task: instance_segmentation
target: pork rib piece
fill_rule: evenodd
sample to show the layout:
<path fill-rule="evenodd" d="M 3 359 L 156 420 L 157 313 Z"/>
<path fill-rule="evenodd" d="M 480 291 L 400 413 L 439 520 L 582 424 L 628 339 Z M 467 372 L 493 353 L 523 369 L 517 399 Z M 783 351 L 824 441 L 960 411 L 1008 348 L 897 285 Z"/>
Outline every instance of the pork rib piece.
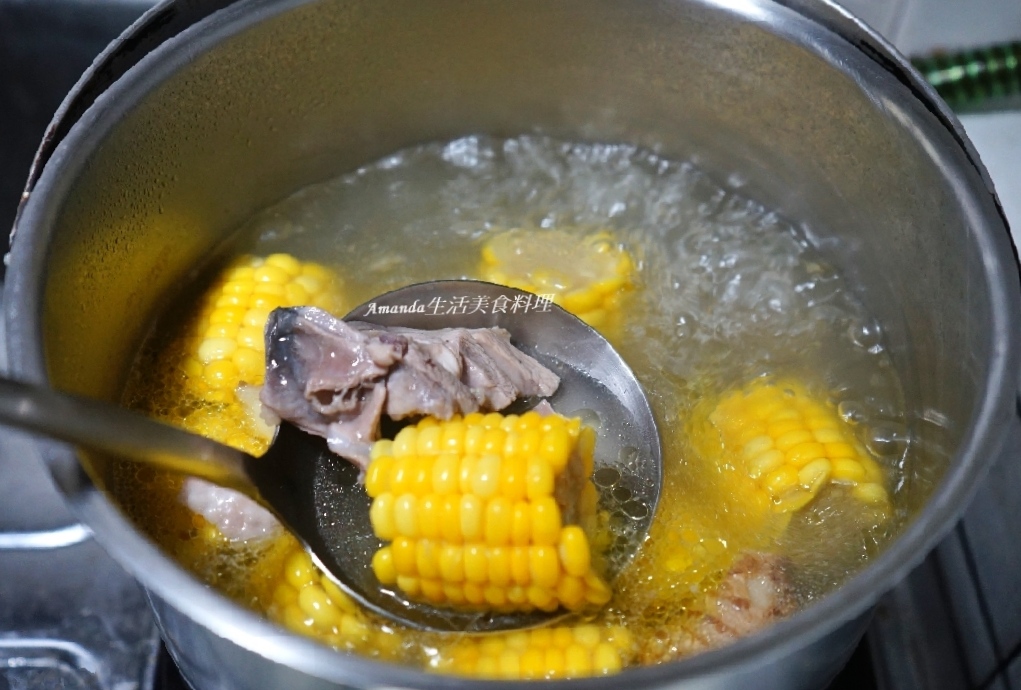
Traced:
<path fill-rule="evenodd" d="M 457 414 L 501 410 L 520 397 L 553 395 L 560 378 L 511 344 L 509 332 L 501 328 L 421 330 L 383 327 L 358 321 L 345 322 L 315 307 L 278 308 L 271 313 L 266 328 L 267 371 L 260 401 L 274 413 L 311 433 L 327 438 L 331 450 L 366 469 L 371 443 L 377 439 L 382 414 L 397 420 L 424 414 L 446 420 Z"/>
<path fill-rule="evenodd" d="M 792 586 L 784 570 L 784 560 L 779 555 L 749 551 L 739 556 L 714 592 L 707 594 L 704 613 L 679 625 L 665 626 L 639 649 L 638 659 L 645 664 L 656 664 L 671 661 L 725 645 L 756 632 L 793 613 L 796 607 L 796 601 Z"/>

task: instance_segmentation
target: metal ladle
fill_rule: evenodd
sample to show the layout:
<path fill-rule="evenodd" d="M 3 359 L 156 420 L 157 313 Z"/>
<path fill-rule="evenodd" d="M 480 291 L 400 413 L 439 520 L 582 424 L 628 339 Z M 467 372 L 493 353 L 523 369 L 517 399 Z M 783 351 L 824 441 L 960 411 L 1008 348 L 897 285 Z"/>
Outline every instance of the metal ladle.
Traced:
<path fill-rule="evenodd" d="M 285 422 L 280 425 L 268 452 L 258 457 L 145 417 L 121 407 L 7 379 L 0 379 L 0 422 L 132 461 L 200 478 L 241 492 L 268 508 L 299 539 L 315 561 L 346 593 L 374 612 L 407 626 L 434 631 L 482 632 L 531 627 L 555 616 L 543 612 L 498 614 L 437 607 L 412 601 L 379 583 L 370 567 L 371 556 L 382 544 L 372 532 L 369 517 L 370 500 L 358 482 L 358 468 L 327 450 L 326 440 L 308 434 Z M 502 327 L 510 332 L 513 344 L 561 377 L 560 387 L 548 400 L 555 411 L 568 416 L 579 415 L 596 428 L 595 475 L 603 506 L 613 511 L 626 536 L 615 541 L 612 562 L 617 570 L 628 561 L 647 531 L 659 497 L 662 469 L 659 437 L 647 399 L 629 367 L 603 337 L 585 323 L 542 297 L 511 288 L 475 281 L 438 281 L 410 286 L 382 295 L 350 312 L 344 319 L 421 329 Z"/>

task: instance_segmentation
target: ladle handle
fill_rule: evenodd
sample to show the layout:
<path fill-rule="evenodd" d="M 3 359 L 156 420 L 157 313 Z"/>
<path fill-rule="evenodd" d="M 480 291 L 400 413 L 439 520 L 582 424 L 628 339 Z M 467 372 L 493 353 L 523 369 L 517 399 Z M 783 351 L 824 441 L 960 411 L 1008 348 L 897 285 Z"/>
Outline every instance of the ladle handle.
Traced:
<path fill-rule="evenodd" d="M 138 413 L 107 403 L 0 377 L 0 422 L 23 430 L 40 434 L 85 448 L 112 454 L 124 459 L 144 463 L 157 468 L 194 476 L 250 494 L 255 490 L 245 470 L 246 453 L 197 435 L 148 418 Z"/>

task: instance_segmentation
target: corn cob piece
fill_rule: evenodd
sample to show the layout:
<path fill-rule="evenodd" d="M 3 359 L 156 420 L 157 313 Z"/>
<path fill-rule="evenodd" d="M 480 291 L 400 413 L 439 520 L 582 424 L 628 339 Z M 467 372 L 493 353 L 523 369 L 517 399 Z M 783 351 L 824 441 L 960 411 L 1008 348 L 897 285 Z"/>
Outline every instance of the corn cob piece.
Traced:
<path fill-rule="evenodd" d="M 603 231 L 585 236 L 561 230 L 536 230 L 516 229 L 493 236 L 482 248 L 481 279 L 545 296 L 597 329 L 611 331 L 618 325 L 623 298 L 633 287 L 634 264 L 630 255 L 614 242 L 609 232 Z"/>
<path fill-rule="evenodd" d="M 151 415 L 255 455 L 263 454 L 274 431 L 260 417 L 257 385 L 263 381 L 265 364 L 264 323 L 270 311 L 278 306 L 309 303 L 337 309 L 340 305 L 339 278 L 315 263 L 304 263 L 285 253 L 263 257 L 242 256 L 226 267 L 200 298 L 198 306 L 159 355 L 158 369 L 172 373 L 161 377 L 159 389 L 145 402 Z M 222 532 L 229 523 L 232 538 L 245 539 L 256 533 L 271 531 L 275 521 L 248 499 L 218 500 L 228 490 L 208 488 L 195 480 L 185 481 L 180 498 L 196 513 L 191 516 L 199 543 L 215 544 L 227 534 Z M 252 527 L 231 532 L 238 525 Z"/>
<path fill-rule="evenodd" d="M 631 610 L 660 611 L 657 616 L 642 619 L 633 627 L 642 649 L 658 644 L 660 617 L 673 623 L 702 615 L 702 608 L 741 554 L 751 551 L 769 551 L 787 528 L 792 514 L 775 511 L 768 496 L 742 467 L 735 466 L 721 447 L 718 432 L 708 418 L 714 405 L 708 399 L 683 416 L 683 428 L 676 434 L 691 445 L 684 452 L 685 462 L 665 466 L 662 490 L 655 520 L 651 524 L 648 537 L 632 564 L 615 580 L 615 605 Z"/>
<path fill-rule="evenodd" d="M 600 574 L 599 557 L 593 554 L 587 531 L 594 529 L 598 496 L 591 481 L 594 433 L 576 420 L 553 414 L 544 417 L 533 411 L 520 416 L 476 413 L 442 423 L 428 418 L 401 430 L 393 441 L 376 442 L 364 482 L 372 501 L 370 516 L 376 536 L 389 543 L 375 554 L 372 563 L 377 578 L 384 584 L 397 586 L 408 595 L 429 602 L 498 612 L 589 608 L 607 603 L 612 593 Z"/>
<path fill-rule="evenodd" d="M 359 652 L 373 657 L 390 660 L 399 657 L 403 640 L 402 631 L 375 621 L 333 583 L 329 578 L 316 568 L 304 550 L 288 536 L 284 536 L 292 542 L 290 552 L 284 561 L 283 576 L 277 582 L 268 611 L 270 617 L 293 631 L 315 638 L 339 649 Z"/>
<path fill-rule="evenodd" d="M 186 377 L 188 392 L 199 399 L 214 402 L 229 402 L 240 383 L 259 385 L 263 382 L 265 365 L 264 327 L 270 311 L 279 306 L 311 305 L 334 311 L 340 307 L 340 280 L 331 271 L 315 263 L 302 262 L 287 254 L 275 254 L 264 257 L 242 256 L 227 267 L 203 296 L 197 316 L 187 328 L 185 353 L 180 365 Z"/>
<path fill-rule="evenodd" d="M 559 626 L 495 635 L 466 637 L 450 645 L 440 646 L 429 661 L 429 670 L 457 675 L 489 679 L 518 680 L 557 679 L 610 675 L 621 670 L 630 656 L 633 644 L 632 637 L 625 628 L 618 626 L 598 626 L 594 624 L 581 624 L 572 626 Z"/>
<path fill-rule="evenodd" d="M 854 497 L 869 505 L 882 509 L 889 501 L 882 469 L 857 440 L 834 406 L 815 399 L 802 384 L 792 381 L 774 381 L 763 377 L 723 398 L 710 415 L 710 421 L 718 429 L 724 448 L 738 456 L 738 460 L 771 500 L 775 510 L 783 512 L 796 511 L 811 502 L 822 488 L 830 483 L 846 484 Z"/>

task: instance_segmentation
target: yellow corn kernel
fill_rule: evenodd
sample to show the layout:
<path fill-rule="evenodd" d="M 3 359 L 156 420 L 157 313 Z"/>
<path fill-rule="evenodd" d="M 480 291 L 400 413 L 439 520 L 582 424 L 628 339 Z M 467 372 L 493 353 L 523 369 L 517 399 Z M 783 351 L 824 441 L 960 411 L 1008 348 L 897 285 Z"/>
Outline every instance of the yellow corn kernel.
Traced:
<path fill-rule="evenodd" d="M 616 673 L 620 671 L 622 667 L 622 663 L 621 656 L 618 650 L 609 643 L 599 643 L 593 653 L 593 667 L 595 672 L 600 675 L 608 675 Z"/>
<path fill-rule="evenodd" d="M 773 440 L 770 436 L 764 435 L 752 439 L 743 446 L 742 455 L 745 459 L 750 459 L 755 458 L 766 452 L 774 448 L 774 444 Z"/>
<path fill-rule="evenodd" d="M 472 483 L 477 463 L 478 464 L 479 458 L 473 455 L 464 455 L 459 459 L 458 482 L 458 490 L 461 495 L 469 495 L 476 496 L 472 492 Z"/>
<path fill-rule="evenodd" d="M 366 472 L 364 485 L 367 493 L 371 496 L 378 496 L 389 491 L 389 476 L 393 466 L 394 460 L 391 456 L 386 455 L 381 457 L 374 457 L 371 459 L 379 461 L 372 463 Z M 373 446 L 374 452 L 377 446 Z"/>
<path fill-rule="evenodd" d="M 473 542 L 483 539 L 483 532 L 486 503 L 475 495 L 463 495 L 460 500 L 460 517 L 461 533 L 465 542 Z"/>
<path fill-rule="evenodd" d="M 531 571 L 529 551 L 528 546 L 513 546 L 510 551 L 510 563 L 512 580 L 516 584 L 522 586 L 528 586 L 531 582 Z"/>
<path fill-rule="evenodd" d="M 560 537 L 562 529 L 562 518 L 555 499 L 551 496 L 543 496 L 531 502 L 531 543 L 541 545 L 554 545 Z"/>
<path fill-rule="evenodd" d="M 396 582 L 397 578 L 397 572 L 393 562 L 391 547 L 383 547 L 374 554 L 371 561 L 371 565 L 374 573 L 379 581 L 384 584 L 392 584 Z"/>
<path fill-rule="evenodd" d="M 236 347 L 231 358 L 239 371 L 239 382 L 245 382 L 253 380 L 261 380 L 264 378 L 265 358 L 262 353 L 254 349 L 246 347 Z"/>
<path fill-rule="evenodd" d="M 276 607 L 284 607 L 293 604 L 297 605 L 298 591 L 289 585 L 285 580 L 281 580 L 273 591 L 273 605 Z"/>
<path fill-rule="evenodd" d="M 484 499 L 488 499 L 496 494 L 501 485 L 501 456 L 490 454 L 479 458 L 472 469 L 471 478 L 471 493 Z"/>
<path fill-rule="evenodd" d="M 458 490 L 460 463 L 458 455 L 445 453 L 437 457 L 432 467 L 432 490 L 441 495 L 454 494 Z M 438 449 L 438 433 L 437 436 L 437 443 L 429 446 Z M 428 451 L 422 454 L 429 455 Z"/>
<path fill-rule="evenodd" d="M 280 306 L 284 306 L 284 292 L 282 288 L 269 284 L 263 283 L 254 286 L 248 304 L 250 307 L 260 309 L 273 309 Z"/>
<path fill-rule="evenodd" d="M 309 634 L 312 625 L 312 621 L 296 602 L 285 606 L 282 616 L 282 623 L 288 628 L 298 633 Z"/>
<path fill-rule="evenodd" d="M 419 536 L 418 523 L 418 501 L 415 495 L 406 492 L 395 499 L 393 506 L 393 519 L 397 534 L 404 536 L 413 538 Z"/>
<path fill-rule="evenodd" d="M 829 459 L 823 458 L 819 458 L 807 464 L 798 471 L 798 478 L 802 486 L 814 495 L 830 477 L 832 472 L 832 465 Z"/>
<path fill-rule="evenodd" d="M 420 455 L 430 455 L 437 454 L 440 449 L 440 433 L 441 431 L 439 426 L 428 426 L 417 430 L 414 434 L 415 445 L 414 452 Z"/>
<path fill-rule="evenodd" d="M 461 497 L 455 494 L 442 495 L 440 512 L 441 516 L 440 534 L 442 539 L 446 542 L 452 544 L 460 544 L 463 540 L 463 536 L 461 510 Z"/>
<path fill-rule="evenodd" d="M 490 656 L 486 656 L 481 658 L 476 662 L 475 667 L 474 675 L 483 678 L 494 679 L 498 678 L 498 663 L 496 659 Z"/>
<path fill-rule="evenodd" d="M 243 320 L 246 310 L 243 306 L 227 306 L 216 309 L 209 315 L 209 324 L 239 325 Z"/>
<path fill-rule="evenodd" d="M 774 501 L 774 506 L 777 511 L 782 512 L 794 512 L 806 506 L 816 496 L 812 491 L 799 488 L 789 490 Z"/>
<path fill-rule="evenodd" d="M 399 534 L 394 517 L 394 508 L 395 498 L 392 493 L 387 492 L 377 496 L 370 506 L 370 522 L 376 535 L 381 539 L 392 540 Z"/>
<path fill-rule="evenodd" d="M 486 582 L 489 575 L 487 547 L 479 545 L 471 545 L 464 548 L 464 564 L 465 576 L 468 581 L 474 583 L 481 583 Z"/>
<path fill-rule="evenodd" d="M 530 544 L 532 537 L 532 517 L 531 504 L 523 500 L 518 500 L 514 504 L 510 519 L 510 544 L 520 546 Z"/>
<path fill-rule="evenodd" d="M 527 494 L 526 476 L 527 472 L 527 463 L 526 454 L 505 456 L 501 463 L 500 484 L 498 488 L 499 493 L 510 500 L 516 502 L 526 498 Z M 540 433 L 536 430 L 532 430 L 536 434 Z"/>
<path fill-rule="evenodd" d="M 268 280 L 255 281 L 253 292 L 254 297 L 262 296 L 261 300 L 252 299 L 252 305 L 258 307 L 271 306 L 269 307 L 278 306 L 282 303 L 286 291 L 284 285 Z"/>
<path fill-rule="evenodd" d="M 764 452 L 753 458 L 748 461 L 748 475 L 756 479 L 770 473 L 783 465 L 786 460 L 786 455 L 781 451 L 776 449 L 772 449 Z"/>
<path fill-rule="evenodd" d="M 483 587 L 483 594 L 486 607 L 495 610 L 505 610 L 509 602 L 507 595 L 507 591 L 505 588 L 495 584 L 489 584 Z"/>
<path fill-rule="evenodd" d="M 285 565 L 285 577 L 288 583 L 297 590 L 300 590 L 307 585 L 311 584 L 314 579 L 314 574 L 313 565 L 310 557 L 302 550 L 296 550 L 287 561 Z"/>
<path fill-rule="evenodd" d="M 562 576 L 556 588 L 556 596 L 565 608 L 577 610 L 585 605 L 589 593 L 586 584 L 582 578 L 577 577 L 570 575 Z"/>
<path fill-rule="evenodd" d="M 574 526 L 567 526 L 560 532 L 559 555 L 564 569 L 568 574 L 578 577 L 584 577 L 591 569 L 591 554 L 588 540 L 581 528 Z"/>
<path fill-rule="evenodd" d="M 882 485 L 874 483 L 865 483 L 854 487 L 851 491 L 854 496 L 865 503 L 875 505 L 885 503 L 888 499 L 887 493 L 885 489 Z"/>
<path fill-rule="evenodd" d="M 314 584 L 303 588 L 298 595 L 298 605 L 315 626 L 324 631 L 329 631 L 341 625 L 343 614 L 333 603 L 322 587 Z"/>
<path fill-rule="evenodd" d="M 416 542 L 416 568 L 419 575 L 423 580 L 423 587 L 427 580 L 436 581 L 438 586 L 442 586 L 438 579 L 441 577 L 440 560 L 440 550 L 442 546 L 431 540 L 427 539 L 421 539 Z"/>
<path fill-rule="evenodd" d="M 857 456 L 858 454 L 853 446 L 849 443 L 842 441 L 840 442 L 824 443 L 828 457 L 848 457 L 852 458 Z"/>
<path fill-rule="evenodd" d="M 371 638 L 371 630 L 361 616 L 349 615 L 344 615 L 341 621 L 339 633 L 342 637 L 353 642 L 362 643 L 367 643 Z"/>
<path fill-rule="evenodd" d="M 510 650 L 504 650 L 497 659 L 497 673 L 500 678 L 509 679 L 517 679 L 521 677 L 521 660 L 519 655 Z"/>
<path fill-rule="evenodd" d="M 866 475 L 865 470 L 859 461 L 848 458 L 837 458 L 832 461 L 832 477 L 833 481 L 838 482 L 855 484 L 864 480 Z"/>
<path fill-rule="evenodd" d="M 480 607 L 486 604 L 484 593 L 484 587 L 477 582 L 471 581 L 466 581 L 464 585 L 464 597 L 466 602 L 473 606 Z M 410 593 L 407 589 L 405 591 Z"/>
<path fill-rule="evenodd" d="M 586 600 L 590 603 L 596 606 L 602 606 L 608 602 L 612 597 L 612 591 L 606 583 L 600 578 L 590 571 L 584 578 L 586 587 Z"/>
<path fill-rule="evenodd" d="M 390 546 L 392 557 L 392 562 L 395 570 L 399 576 L 410 577 L 417 575 L 417 552 L 415 540 L 405 537 L 397 537 L 391 542 Z"/>
<path fill-rule="evenodd" d="M 341 610 L 348 613 L 359 613 L 361 610 L 358 604 L 345 593 L 332 581 L 328 575 L 323 574 L 319 581 L 320 586 L 324 589 L 331 600 L 336 607 Z"/>
<path fill-rule="evenodd" d="M 786 451 L 786 461 L 796 466 L 801 467 L 815 460 L 827 457 L 825 447 L 821 443 L 814 441 L 810 441 L 796 445 Z"/>
<path fill-rule="evenodd" d="M 488 582 L 492 585 L 502 589 L 506 587 L 512 583 L 511 552 L 511 548 L 507 547 L 490 547 L 487 552 L 488 568 Z"/>
<path fill-rule="evenodd" d="M 555 473 L 551 465 L 536 457 L 528 459 L 526 470 L 526 494 L 529 500 L 534 501 L 552 494 L 555 486 Z"/>
<path fill-rule="evenodd" d="M 457 584 L 465 580 L 465 569 L 464 552 L 463 547 L 458 545 L 444 544 L 440 547 L 439 554 L 439 561 L 440 577 L 444 582 Z"/>
<path fill-rule="evenodd" d="M 418 430 L 411 425 L 400 430 L 392 441 L 392 445 L 391 452 L 394 458 L 402 458 L 414 455 L 416 452 Z"/>
<path fill-rule="evenodd" d="M 265 265 L 275 267 L 284 271 L 284 273 L 291 277 L 299 275 L 302 270 L 302 263 L 289 254 L 277 253 L 265 257 L 264 261 Z"/>
<path fill-rule="evenodd" d="M 453 605 L 457 606 L 465 604 L 467 600 L 464 592 L 464 588 L 458 583 L 445 582 L 442 584 L 445 601 Z"/>
<path fill-rule="evenodd" d="M 785 453 L 791 449 L 803 443 L 810 441 L 814 438 L 809 430 L 799 428 L 799 429 L 786 432 L 774 438 L 774 446 L 779 450 Z"/>
<path fill-rule="evenodd" d="M 549 430 L 543 435 L 537 451 L 540 458 L 548 463 L 557 471 L 562 470 L 570 457 L 572 445 L 571 431 L 558 426 Z"/>
<path fill-rule="evenodd" d="M 547 588 L 555 587 L 560 578 L 560 565 L 557 550 L 550 546 L 532 546 L 529 551 L 530 573 L 532 582 L 538 587 Z"/>
<path fill-rule="evenodd" d="M 878 463 L 871 457 L 864 456 L 859 458 L 859 462 L 865 472 L 865 480 L 872 483 L 882 484 L 884 480 L 884 474 Z"/>
<path fill-rule="evenodd" d="M 423 538 L 430 539 L 439 539 L 442 534 L 442 527 L 441 522 L 443 511 L 443 502 L 441 497 L 435 494 L 426 494 L 419 499 L 418 504 L 419 515 L 417 521 L 420 534 Z"/>
<path fill-rule="evenodd" d="M 491 499 L 486 503 L 484 536 L 486 543 L 491 546 L 503 546 L 509 544 L 511 535 L 511 520 L 513 508 L 512 502 L 507 498 L 500 496 Z"/>
<path fill-rule="evenodd" d="M 823 428 L 816 428 L 813 432 L 816 441 L 823 443 L 838 443 L 843 441 L 843 435 L 839 430 L 831 426 L 827 426 Z"/>
<path fill-rule="evenodd" d="M 591 675 L 593 666 L 591 652 L 578 644 L 570 644 L 565 651 L 565 677 L 572 678 L 585 677 Z"/>
<path fill-rule="evenodd" d="M 407 575 L 397 575 L 396 583 L 399 588 L 410 596 L 415 597 L 419 596 L 421 593 L 421 582 L 418 577 Z"/>
<path fill-rule="evenodd" d="M 417 456 L 409 455 L 399 459 L 395 465 L 391 479 L 391 489 L 394 493 L 399 495 L 408 493 L 417 494 L 424 490 L 427 478 L 423 474 L 426 467 Z"/>
<path fill-rule="evenodd" d="M 765 478 L 764 483 L 765 487 L 769 490 L 772 495 L 777 496 L 794 487 L 799 483 L 799 478 L 797 469 L 788 465 L 784 465 L 768 474 Z"/>
<path fill-rule="evenodd" d="M 205 366 L 202 374 L 206 384 L 213 389 L 219 389 L 232 392 L 239 380 L 237 367 L 231 360 L 221 359 L 213 361 Z"/>

